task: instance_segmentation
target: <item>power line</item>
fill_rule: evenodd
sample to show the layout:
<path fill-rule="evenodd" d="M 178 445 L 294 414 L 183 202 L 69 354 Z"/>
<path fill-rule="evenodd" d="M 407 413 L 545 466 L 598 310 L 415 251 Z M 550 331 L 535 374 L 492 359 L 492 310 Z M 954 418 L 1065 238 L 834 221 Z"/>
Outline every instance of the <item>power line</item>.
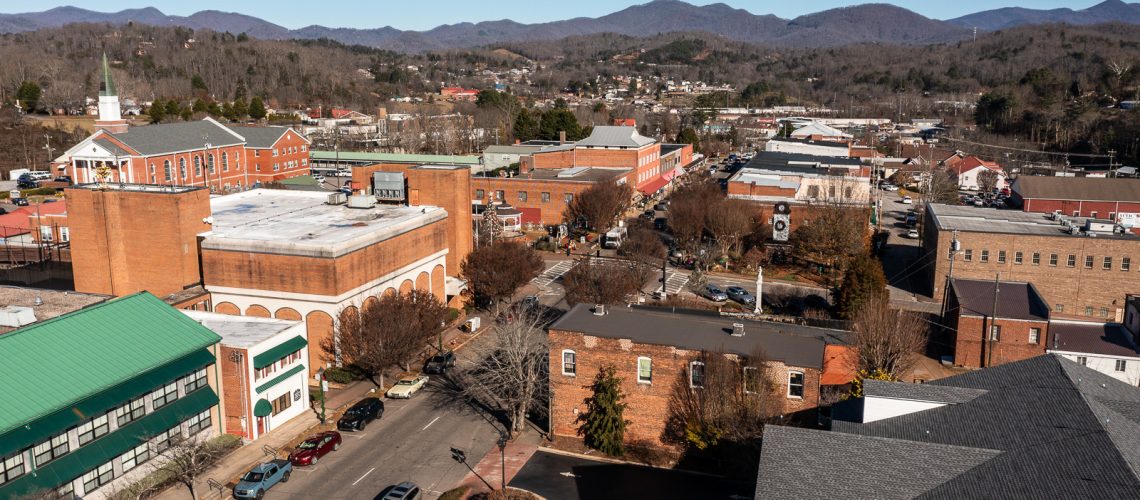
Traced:
<path fill-rule="evenodd" d="M 1066 157 L 1110 158 L 1110 155 L 1102 154 L 1085 154 L 1077 153 L 1055 152 L 1040 150 L 1029 149 L 995 145 L 966 140 L 947 136 L 939 137 L 941 138 L 950 141 L 998 149 L 1048 155 Z"/>

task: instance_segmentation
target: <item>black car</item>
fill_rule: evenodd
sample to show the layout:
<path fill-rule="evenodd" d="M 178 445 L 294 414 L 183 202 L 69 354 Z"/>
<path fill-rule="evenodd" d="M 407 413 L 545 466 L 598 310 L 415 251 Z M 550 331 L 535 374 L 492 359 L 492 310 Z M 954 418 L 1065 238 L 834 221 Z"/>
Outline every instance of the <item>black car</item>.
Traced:
<path fill-rule="evenodd" d="M 455 362 L 455 354 L 451 351 L 447 351 L 433 356 L 426 361 L 423 370 L 424 373 L 435 374 L 442 374 L 445 370 L 454 366 Z"/>
<path fill-rule="evenodd" d="M 33 189 L 38 187 L 39 185 L 38 181 L 31 179 L 24 179 L 22 178 L 17 181 L 17 189 Z"/>
<path fill-rule="evenodd" d="M 72 181 L 72 177 L 70 176 L 59 176 L 54 179 L 55 182 L 62 182 L 71 183 Z"/>
<path fill-rule="evenodd" d="M 384 410 L 383 402 L 374 397 L 369 397 L 361 400 L 348 409 L 344 414 L 337 422 L 337 429 L 345 431 L 359 431 L 363 430 L 369 422 L 381 418 Z"/>
<path fill-rule="evenodd" d="M 25 198 L 12 198 L 11 203 L 17 206 L 29 206 L 29 201 Z"/>

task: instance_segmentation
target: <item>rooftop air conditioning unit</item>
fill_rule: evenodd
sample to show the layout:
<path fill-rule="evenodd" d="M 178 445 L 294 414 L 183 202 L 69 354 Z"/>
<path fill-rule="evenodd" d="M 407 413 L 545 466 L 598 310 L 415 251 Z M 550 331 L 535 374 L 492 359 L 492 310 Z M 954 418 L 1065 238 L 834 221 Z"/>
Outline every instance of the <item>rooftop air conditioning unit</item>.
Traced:
<path fill-rule="evenodd" d="M 732 336 L 739 337 L 744 337 L 745 333 L 744 323 L 733 323 L 732 328 Z"/>
<path fill-rule="evenodd" d="M 349 208 L 368 209 L 375 207 L 376 203 L 376 200 L 374 196 L 366 195 L 354 195 L 347 198 L 347 205 Z"/>
<path fill-rule="evenodd" d="M 328 195 L 327 204 L 332 205 L 336 205 L 345 204 L 347 201 L 347 197 L 346 193 L 342 192 L 336 192 Z"/>
<path fill-rule="evenodd" d="M 17 328 L 36 322 L 36 317 L 34 311 L 31 307 L 15 306 L 8 306 L 4 307 L 0 307 L 0 326 L 12 328 Z"/>

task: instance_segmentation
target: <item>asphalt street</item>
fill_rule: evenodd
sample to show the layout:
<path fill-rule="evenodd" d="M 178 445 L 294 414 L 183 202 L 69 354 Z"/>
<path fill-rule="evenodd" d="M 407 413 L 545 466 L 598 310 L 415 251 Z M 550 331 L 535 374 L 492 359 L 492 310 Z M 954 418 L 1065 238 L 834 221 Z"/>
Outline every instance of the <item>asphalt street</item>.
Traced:
<path fill-rule="evenodd" d="M 432 380 L 427 387 L 408 400 L 384 400 L 385 411 L 382 418 L 369 424 L 363 432 L 342 432 L 343 444 L 340 449 L 327 455 L 316 465 L 296 469 L 289 482 L 275 486 L 267 493 L 266 498 L 306 498 L 351 499 L 372 498 L 387 487 L 403 481 L 413 481 L 422 488 L 425 498 L 435 498 L 461 481 L 468 472 L 467 467 L 452 460 L 450 450 L 454 447 L 465 451 L 468 457 L 481 457 L 494 447 L 499 434 L 491 422 L 465 404 L 454 399 L 438 380 Z"/>

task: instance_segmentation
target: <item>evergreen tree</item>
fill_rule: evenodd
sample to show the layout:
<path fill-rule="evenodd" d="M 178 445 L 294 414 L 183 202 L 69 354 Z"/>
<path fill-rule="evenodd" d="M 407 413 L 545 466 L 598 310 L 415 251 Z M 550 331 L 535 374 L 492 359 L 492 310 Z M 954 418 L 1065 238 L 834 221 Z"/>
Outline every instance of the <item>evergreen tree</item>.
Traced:
<path fill-rule="evenodd" d="M 214 117 L 222 116 L 223 114 L 222 108 L 215 102 L 209 102 L 207 106 L 206 112 L 210 115 Z"/>
<path fill-rule="evenodd" d="M 239 78 L 237 84 L 234 95 L 234 101 L 245 100 L 247 96 L 247 91 L 244 80 L 245 79 Z"/>
<path fill-rule="evenodd" d="M 149 108 L 147 112 L 153 124 L 154 123 L 159 123 L 165 118 L 166 114 L 165 105 L 161 99 L 156 99 Z"/>
<path fill-rule="evenodd" d="M 539 135 L 539 124 L 530 112 L 525 108 L 521 108 L 516 115 L 513 127 L 513 132 L 515 139 L 522 141 L 537 139 Z"/>
<path fill-rule="evenodd" d="M 207 111 L 208 106 L 204 100 L 199 98 L 200 99 L 195 99 L 193 103 L 191 108 L 194 113 L 204 112 Z"/>
<path fill-rule="evenodd" d="M 200 92 L 204 94 L 208 93 L 208 89 L 203 78 L 200 75 L 194 74 L 191 79 L 191 84 L 192 90 L 196 93 Z"/>
<path fill-rule="evenodd" d="M 165 111 L 167 116 L 181 116 L 182 105 L 177 101 L 172 99 L 166 103 L 165 107 Z"/>
<path fill-rule="evenodd" d="M 32 81 L 23 81 L 19 87 L 16 94 L 16 98 L 26 113 L 30 113 L 34 111 L 38 105 L 38 102 L 42 95 L 42 91 L 39 85 Z"/>
<path fill-rule="evenodd" d="M 233 114 L 235 118 L 239 120 L 247 117 L 249 113 L 249 109 L 247 104 L 244 99 L 236 99 L 233 103 Z"/>
<path fill-rule="evenodd" d="M 539 126 L 539 138 L 546 140 L 558 140 L 560 137 L 560 132 L 565 132 L 568 141 L 576 141 L 583 137 L 581 127 L 575 116 L 569 109 L 556 107 L 543 113 Z"/>
<path fill-rule="evenodd" d="M 836 298 L 836 308 L 839 316 L 845 319 L 852 319 L 860 310 L 868 305 L 875 297 L 887 294 L 885 276 L 882 266 L 876 258 L 867 254 L 863 254 L 852 260 L 845 273 L 842 284 L 839 288 Z"/>
<path fill-rule="evenodd" d="M 679 132 L 676 138 L 676 142 L 680 144 L 691 144 L 695 152 L 699 152 L 700 148 L 700 141 L 696 132 L 691 128 L 686 127 Z"/>
<path fill-rule="evenodd" d="M 256 120 L 264 119 L 267 115 L 267 111 L 261 97 L 255 95 L 250 102 L 248 112 L 250 117 Z"/>
<path fill-rule="evenodd" d="M 622 415 L 627 405 L 623 401 L 624 397 L 620 389 L 622 379 L 616 377 L 614 366 L 605 366 L 600 369 L 592 385 L 593 395 L 586 400 L 587 411 L 578 418 L 582 423 L 577 432 L 584 437 L 586 445 L 612 456 L 620 456 L 624 454 L 624 432 L 627 422 Z"/>

